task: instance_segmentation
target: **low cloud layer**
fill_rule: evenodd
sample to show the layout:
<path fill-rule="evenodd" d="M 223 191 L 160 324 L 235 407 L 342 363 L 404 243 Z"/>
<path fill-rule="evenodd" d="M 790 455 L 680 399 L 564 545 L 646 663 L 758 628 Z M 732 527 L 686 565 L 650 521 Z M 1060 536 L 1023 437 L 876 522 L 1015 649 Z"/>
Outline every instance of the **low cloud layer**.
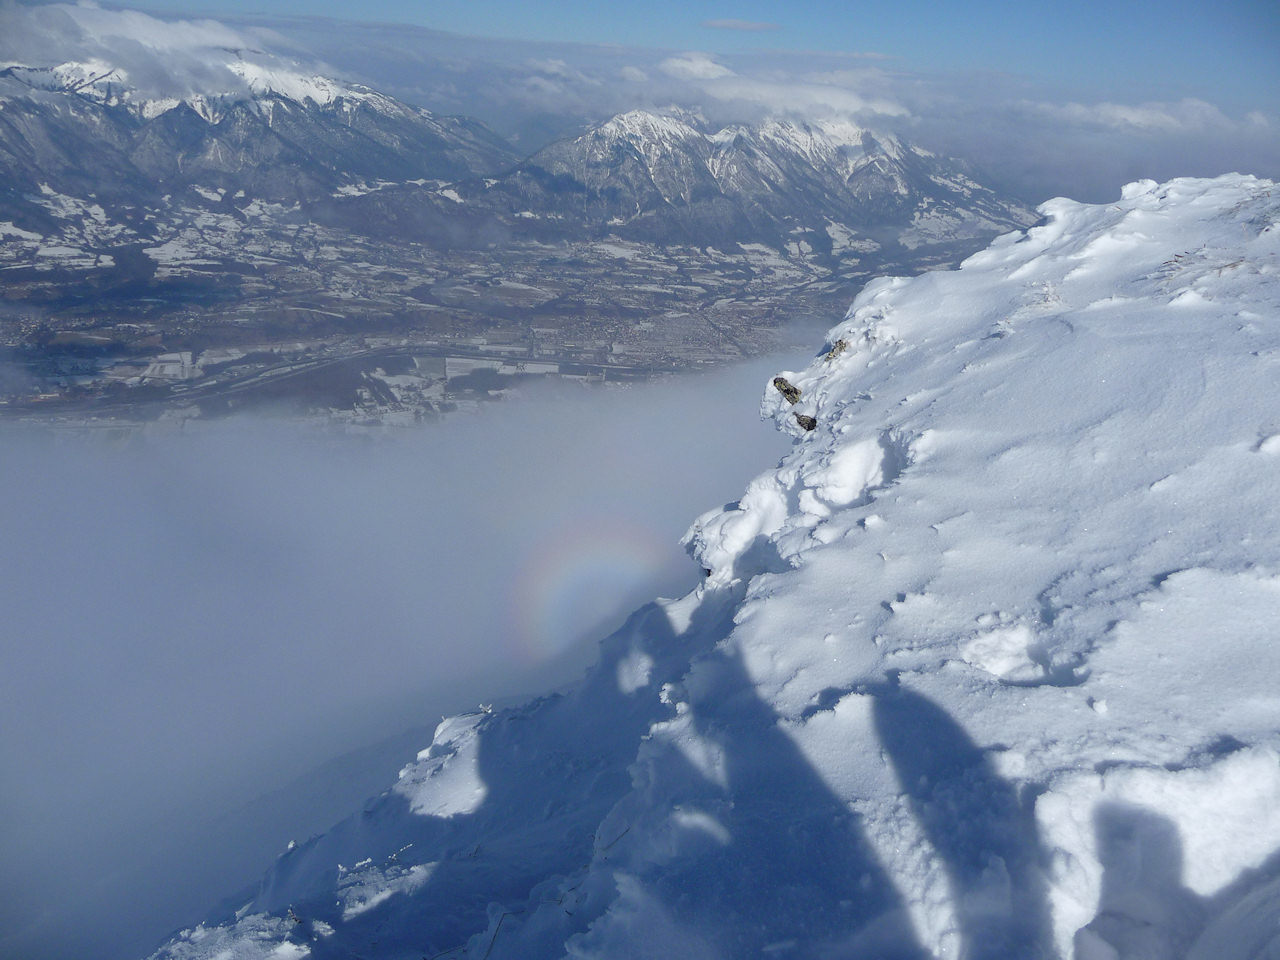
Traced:
<path fill-rule="evenodd" d="M 679 80 L 696 81 L 710 81 L 735 76 L 734 72 L 720 63 L 711 55 L 698 52 L 689 52 L 663 60 L 659 65 L 662 72 Z"/>
<path fill-rule="evenodd" d="M 1058 100 L 1027 96 L 1025 88 L 1003 77 L 971 77 L 967 83 L 979 89 L 972 96 L 961 82 L 951 91 L 936 83 L 921 91 L 922 106 L 909 102 L 913 114 L 899 127 L 904 136 L 971 161 L 996 182 L 1033 204 L 1060 194 L 1088 202 L 1105 202 L 1118 197 L 1122 184 L 1146 177 L 1160 181 L 1181 176 L 1214 176 L 1231 171 L 1280 178 L 1280 117 L 1254 110 L 1237 116 L 1217 105 L 1196 98 L 1128 103 L 1113 101 Z"/>
<path fill-rule="evenodd" d="M 1189 98 L 1176 102 L 1149 102 L 1134 104 L 1103 102 L 1093 104 L 1028 102 L 1020 105 L 1061 123 L 1078 126 L 1089 126 L 1124 130 L 1178 132 L 1203 132 L 1232 129 L 1233 121 L 1214 105 L 1198 99 Z"/>
<path fill-rule="evenodd" d="M 5 432 L 0 478 L 0 579 L 4 624 L 0 682 L 0 859 L 6 866 L 0 898 L 0 955 L 29 958 L 137 956 L 256 874 L 291 839 L 302 840 L 352 808 L 351 788 L 329 807 L 305 789 L 311 809 L 264 830 L 261 813 L 225 814 L 335 755 L 508 694 L 538 691 L 578 675 L 602 634 L 642 601 L 689 590 L 702 575 L 677 544 L 694 516 L 733 497 L 753 474 L 773 464 L 790 442 L 757 418 L 758 396 L 786 357 L 694 378 L 613 390 L 553 388 L 438 424 L 376 440 L 299 433 L 288 425 L 240 420 L 187 432 L 116 438 Z M 355 791 L 378 792 L 429 732 L 398 745 Z"/>
<path fill-rule="evenodd" d="M 137 91 L 143 98 L 180 97 L 201 93 L 240 94 L 248 92 L 244 79 L 226 65 L 242 58 L 278 66 L 298 66 L 290 57 L 266 49 L 267 42 L 283 50 L 289 43 L 268 31 L 238 29 L 213 19 L 162 19 L 138 11 L 105 9 L 91 3 L 24 5 L 7 0 L 0 1 L 0 66 L 15 64 L 38 67 L 54 67 L 71 62 L 114 71 L 116 80 Z"/>

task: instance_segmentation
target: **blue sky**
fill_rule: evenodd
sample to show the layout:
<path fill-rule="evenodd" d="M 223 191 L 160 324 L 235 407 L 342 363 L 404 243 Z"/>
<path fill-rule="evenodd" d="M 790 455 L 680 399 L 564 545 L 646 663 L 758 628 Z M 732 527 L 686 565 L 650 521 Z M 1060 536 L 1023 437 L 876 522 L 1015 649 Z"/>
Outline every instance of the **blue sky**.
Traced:
<path fill-rule="evenodd" d="M 1280 4 L 1272 0 L 1231 0 L 1220 5 L 1188 0 L 1078 0 L 1033 0 L 954 3 L 900 0 L 894 4 L 816 0 L 785 5 L 749 0 L 729 4 L 657 0 L 635 5 L 604 4 L 596 0 L 560 0 L 532 5 L 514 0 L 437 0 L 429 4 L 404 0 L 368 0 L 357 6 L 333 0 L 152 0 L 140 6 L 165 13 L 311 15 L 412 24 L 466 34 L 533 40 L 603 43 L 731 53 L 753 50 L 810 50 L 873 53 L 892 58 L 884 64 L 914 71 L 994 71 L 1017 74 L 1089 95 L 1129 101 L 1199 96 L 1233 109 L 1262 109 L 1280 99 Z"/>

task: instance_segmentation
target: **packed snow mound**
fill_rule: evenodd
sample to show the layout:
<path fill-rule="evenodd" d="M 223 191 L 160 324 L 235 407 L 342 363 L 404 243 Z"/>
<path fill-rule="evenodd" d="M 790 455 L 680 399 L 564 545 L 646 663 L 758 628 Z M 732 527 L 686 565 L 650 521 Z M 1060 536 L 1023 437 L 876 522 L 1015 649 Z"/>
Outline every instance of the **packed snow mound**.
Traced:
<path fill-rule="evenodd" d="M 644 607 L 602 645 L 601 660 L 575 689 L 519 708 L 449 720 L 392 789 L 329 833 L 289 851 L 239 912 L 180 935 L 155 957 L 616 957 L 1263 958 L 1280 952 L 1280 508 L 1275 492 L 1280 463 L 1280 201 L 1271 182 L 1235 176 L 1130 185 L 1116 204 L 1045 203 L 1041 226 L 1003 237 L 955 271 L 870 283 L 807 370 L 782 372 L 800 397 L 767 387 L 764 409 L 797 438 L 792 452 L 733 503 L 698 519 L 687 541 L 709 576 L 690 596 Z"/>

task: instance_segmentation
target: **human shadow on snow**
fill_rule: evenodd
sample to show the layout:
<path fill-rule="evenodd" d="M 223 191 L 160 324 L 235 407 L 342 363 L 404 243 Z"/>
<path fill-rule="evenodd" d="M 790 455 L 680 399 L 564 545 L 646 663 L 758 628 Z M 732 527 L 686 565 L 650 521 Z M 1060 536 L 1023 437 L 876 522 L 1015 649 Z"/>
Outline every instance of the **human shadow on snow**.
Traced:
<path fill-rule="evenodd" d="M 592 860 L 596 827 L 630 785 L 628 769 L 641 739 L 662 708 L 652 687 L 672 664 L 654 663 L 649 683 L 625 696 L 618 691 L 617 672 L 624 659 L 636 655 L 640 637 L 671 635 L 664 609 L 652 603 L 635 612 L 603 646 L 601 662 L 577 688 L 477 718 L 476 778 L 484 785 L 483 799 L 472 811 L 446 816 L 414 814 L 406 797 L 392 791 L 370 802 L 362 812 L 282 858 L 267 878 L 252 909 L 281 914 L 292 908 L 303 935 L 320 920 L 334 928 L 333 934 L 306 937 L 315 960 L 362 955 L 461 956 L 467 940 L 487 928 L 490 904 L 524 904 L 537 884 L 550 877 L 582 870 Z M 368 859 L 382 871 L 430 865 L 425 881 L 345 919 L 333 892 L 342 881 L 335 864 L 353 865 Z"/>
<path fill-rule="evenodd" d="M 1114 957 L 1140 957 L 1146 960 L 1242 960 L 1274 956 L 1280 943 L 1280 851 L 1257 867 L 1242 872 L 1234 881 L 1209 896 L 1200 896 L 1184 884 L 1183 840 L 1175 822 L 1152 810 L 1122 802 L 1105 802 L 1094 810 L 1094 825 L 1098 855 L 1103 871 L 1097 914 L 1075 934 L 1074 949 L 1076 960 L 1109 960 Z"/>
<path fill-rule="evenodd" d="M 1075 934 L 1075 954 L 1083 960 L 1114 955 L 1166 960 L 1182 959 L 1204 922 L 1205 903 L 1183 885 L 1183 854 L 1180 833 L 1173 821 L 1143 808 L 1119 802 L 1105 802 L 1094 808 L 1094 826 L 1099 861 L 1103 869 L 1098 911 L 1093 920 Z"/>
<path fill-rule="evenodd" d="M 710 835 L 677 837 L 679 857 L 641 867 L 646 894 L 659 900 L 676 930 L 694 931 L 707 942 L 705 955 L 718 957 L 779 956 L 870 958 L 893 960 L 924 957 L 900 894 L 867 838 L 859 817 L 828 785 L 779 724 L 780 717 L 759 695 L 740 658 L 729 648 L 718 648 L 696 665 L 690 698 L 693 730 L 715 759 L 713 775 L 683 767 L 673 747 L 663 759 L 662 784 L 675 784 L 664 804 L 689 824 L 684 833 Z M 709 830 L 702 826 L 704 816 L 715 825 Z"/>
<path fill-rule="evenodd" d="M 292 852 L 272 870 L 252 909 L 291 917 L 315 960 L 376 954 L 436 958 L 562 957 L 569 943 L 578 954 L 625 955 L 723 958 L 757 956 L 906 960 L 926 957 L 892 877 L 879 860 L 858 816 L 831 788 L 785 732 L 774 709 L 762 699 L 728 637 L 747 577 L 734 587 L 707 592 L 678 632 L 664 606 L 644 606 L 602 644 L 600 661 L 573 690 L 478 719 L 477 772 L 484 798 L 472 811 L 443 817 L 414 814 L 400 794 L 386 793 L 338 828 Z M 893 684 L 869 687 L 880 744 L 948 876 L 967 958 L 1034 957 L 1048 936 L 1036 834 L 1028 810 L 956 723 L 927 698 Z M 423 877 L 345 917 L 334 887 L 350 883 L 366 860 L 384 880 L 426 866 Z M 650 736 L 654 725 L 682 718 L 713 763 L 698 762 L 677 742 Z M 848 744 L 851 751 L 878 749 L 869 742 Z"/>
<path fill-rule="evenodd" d="M 987 756 L 946 712 L 929 699 L 898 684 L 895 680 L 858 689 L 874 697 L 873 715 L 880 745 L 895 771 L 917 821 L 944 866 L 962 945 L 958 954 L 970 960 L 1040 957 L 1049 954 L 1050 930 L 1046 885 L 1042 868 L 1045 855 L 1038 836 L 1031 797 L 1022 795 L 996 772 Z"/>

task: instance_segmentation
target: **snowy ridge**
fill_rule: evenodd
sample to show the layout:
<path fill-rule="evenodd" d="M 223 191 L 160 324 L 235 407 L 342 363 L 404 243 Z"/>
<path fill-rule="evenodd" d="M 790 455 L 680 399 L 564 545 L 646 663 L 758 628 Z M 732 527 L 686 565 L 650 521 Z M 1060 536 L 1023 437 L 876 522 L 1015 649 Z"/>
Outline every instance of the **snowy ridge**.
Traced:
<path fill-rule="evenodd" d="M 461 190 L 465 200 L 494 203 L 501 196 L 512 210 L 537 210 L 539 202 L 562 202 L 565 197 L 592 217 L 663 243 L 673 236 L 690 236 L 702 242 L 762 242 L 800 258 L 810 255 L 848 257 L 850 249 L 879 250 L 883 244 L 908 248 L 969 242 L 1034 222 L 1032 211 L 971 179 L 963 162 L 935 156 L 888 135 L 871 132 L 845 120 L 806 121 L 775 117 L 754 125 L 734 124 L 710 133 L 704 119 L 681 111 L 653 112 L 637 110 L 620 115 L 572 140 L 559 141 L 531 156 L 493 191 Z"/>
<path fill-rule="evenodd" d="M 1280 201 L 1271 182 L 1237 176 L 1129 185 L 1117 204 L 1045 203 L 1043 225 L 1003 237 L 955 271 L 868 284 L 813 363 L 768 387 L 763 409 L 797 438 L 792 452 L 733 503 L 697 519 L 687 543 L 709 576 L 691 595 L 646 606 L 603 644 L 600 662 L 574 690 L 516 709 L 449 720 L 391 790 L 327 834 L 288 852 L 238 914 L 183 933 L 155 957 L 884 957 L 1237 958 L 1272 956 L 1280 946 L 1280 650 L 1273 641 L 1280 590 L 1280 418 L 1274 403 L 1280 356 Z"/>
<path fill-rule="evenodd" d="M 516 159 L 503 141 L 477 121 L 456 117 L 439 117 L 362 86 L 339 82 L 258 51 L 201 46 L 198 56 L 162 48 L 134 71 L 126 54 L 63 61 L 56 67 L 10 66 L 0 72 L 0 98 L 8 119 L 3 132 L 6 173 L 15 185 L 1 220 L 30 226 L 43 222 L 52 228 L 40 197 L 47 187 L 59 194 L 101 204 L 110 219 L 129 223 L 120 206 L 152 205 L 159 223 L 183 217 L 168 199 L 189 192 L 209 200 L 213 195 L 292 202 L 304 197 L 331 197 L 336 189 L 384 181 L 452 180 L 501 169 Z M 92 165 L 83 160 L 92 152 L 98 157 Z"/>
<path fill-rule="evenodd" d="M 779 155 L 825 176 L 847 181 L 868 163 L 877 164 L 877 157 L 899 162 L 904 152 L 899 140 L 890 135 L 875 135 L 848 121 L 836 120 L 802 121 L 771 117 L 755 127 L 739 124 L 730 125 L 710 134 L 698 129 L 704 121 L 681 110 L 662 113 L 634 110 L 615 117 L 577 139 L 579 143 L 603 142 L 596 150 L 603 154 L 622 142 L 643 154 L 652 170 L 683 152 L 692 151 L 700 162 L 699 174 L 714 179 L 723 188 L 731 187 L 741 168 L 761 168 L 752 173 L 768 181 L 785 183 L 789 177 L 770 157 Z M 906 193 L 905 181 L 897 184 L 897 192 Z"/>
<path fill-rule="evenodd" d="M 367 101 L 391 101 L 368 88 L 342 83 L 317 75 L 310 75 L 292 70 L 244 61 L 236 61 L 228 64 L 228 69 L 245 81 L 251 91 L 257 95 L 275 94 L 301 102 L 310 101 L 318 105 L 326 105 L 340 99 Z"/>
<path fill-rule="evenodd" d="M 614 140 L 623 139 L 639 144 L 650 142 L 671 144 L 693 139 L 700 139 L 704 136 L 693 125 L 697 119 L 683 111 L 674 111 L 670 114 L 655 113 L 642 110 L 634 110 L 615 116 L 595 129 L 597 134 L 606 139 Z"/>
<path fill-rule="evenodd" d="M 345 83 L 301 70 L 297 66 L 237 59 L 209 65 L 209 74 L 221 79 L 204 90 L 167 91 L 158 96 L 145 93 L 132 84 L 128 70 L 99 59 L 82 62 L 70 61 L 50 67 L 9 64 L 0 73 L 33 90 L 75 94 L 106 106 L 124 107 L 143 119 L 151 120 L 185 103 L 209 123 L 217 123 L 230 105 L 258 98 L 278 97 L 319 107 L 364 104 L 386 113 L 407 113 L 409 109 L 367 87 Z"/>

